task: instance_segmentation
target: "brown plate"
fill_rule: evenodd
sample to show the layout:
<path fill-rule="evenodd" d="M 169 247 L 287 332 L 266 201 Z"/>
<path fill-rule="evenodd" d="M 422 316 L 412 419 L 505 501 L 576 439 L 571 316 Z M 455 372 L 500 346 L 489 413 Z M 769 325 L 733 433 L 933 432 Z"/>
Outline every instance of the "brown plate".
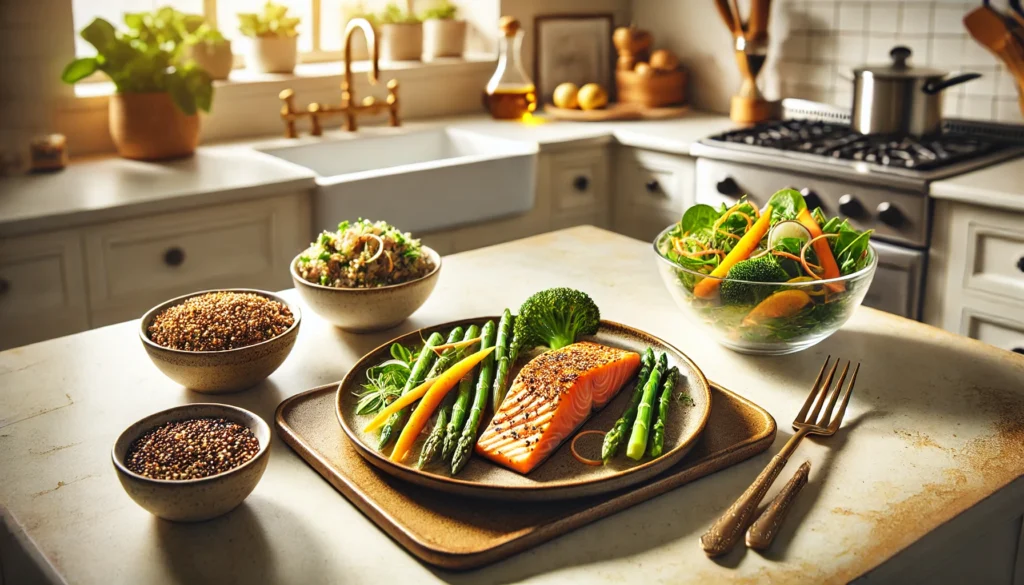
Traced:
<path fill-rule="evenodd" d="M 606 465 L 590 466 L 580 463 L 571 454 L 569 440 L 564 443 L 544 462 L 528 475 L 522 475 L 475 455 L 458 476 L 451 476 L 447 465 L 439 462 L 419 470 L 415 465 L 422 443 L 422 436 L 412 450 L 413 456 L 404 463 L 395 463 L 389 460 L 390 446 L 383 453 L 377 450 L 377 432 L 363 434 L 362 430 L 371 417 L 355 415 L 356 391 L 360 390 L 368 368 L 390 358 L 389 346 L 396 342 L 406 345 L 418 344 L 436 330 L 444 335 L 456 326 L 481 325 L 489 319 L 497 321 L 499 317 L 481 317 L 452 322 L 411 332 L 392 340 L 369 353 L 353 366 L 339 386 L 336 399 L 336 413 L 342 427 L 360 455 L 377 468 L 396 477 L 427 487 L 451 493 L 482 498 L 525 501 L 565 499 L 606 493 L 642 482 L 664 471 L 682 459 L 691 448 L 706 424 L 711 407 L 710 387 L 703 373 L 686 355 L 660 338 L 614 322 L 602 321 L 598 334 L 587 339 L 610 346 L 640 352 L 648 347 L 667 353 L 669 365 L 679 367 L 680 376 L 676 392 L 683 392 L 691 398 L 693 404 L 685 406 L 677 401 L 672 406 L 665 434 L 665 453 L 657 459 L 645 458 L 636 463 L 621 453 Z M 607 430 L 622 413 L 630 398 L 633 386 L 630 382 L 605 408 L 591 416 L 578 430 Z"/>

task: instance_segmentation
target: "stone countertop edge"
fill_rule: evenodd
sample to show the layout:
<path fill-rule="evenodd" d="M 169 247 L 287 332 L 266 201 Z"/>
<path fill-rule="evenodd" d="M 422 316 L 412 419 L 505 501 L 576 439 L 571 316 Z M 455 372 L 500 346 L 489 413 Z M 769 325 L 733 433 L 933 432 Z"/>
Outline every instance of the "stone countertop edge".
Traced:
<path fill-rule="evenodd" d="M 1000 209 L 1009 211 L 1024 212 L 1024 157 L 1014 159 L 950 178 L 932 183 L 929 191 L 934 199 L 955 201 L 973 205 Z"/>

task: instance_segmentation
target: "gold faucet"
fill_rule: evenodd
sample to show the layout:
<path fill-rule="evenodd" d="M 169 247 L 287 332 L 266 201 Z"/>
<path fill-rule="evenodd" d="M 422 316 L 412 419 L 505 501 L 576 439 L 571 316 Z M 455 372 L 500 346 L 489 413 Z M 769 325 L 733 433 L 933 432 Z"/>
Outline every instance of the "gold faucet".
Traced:
<path fill-rule="evenodd" d="M 371 69 L 368 73 L 370 84 L 375 86 L 378 82 L 379 72 L 378 57 L 379 47 L 377 37 L 371 23 L 364 18 L 353 18 L 348 21 L 344 33 L 344 77 L 341 87 L 341 103 L 336 106 L 313 103 L 309 104 L 305 112 L 297 110 L 294 104 L 294 91 L 289 88 L 280 92 L 279 97 L 283 102 L 280 114 L 285 124 L 285 136 L 289 138 L 297 138 L 296 120 L 305 117 L 310 117 L 310 134 L 316 136 L 322 135 L 321 117 L 342 113 L 346 119 L 345 129 L 352 132 L 357 129 L 356 118 L 357 114 L 375 114 L 385 109 L 389 112 L 389 126 L 400 126 L 398 111 L 399 106 L 398 89 L 398 81 L 394 79 L 389 80 L 386 85 L 388 96 L 383 103 L 370 96 L 366 97 L 357 105 L 353 89 L 351 66 L 351 42 L 353 31 L 361 29 L 366 39 L 370 53 Z"/>

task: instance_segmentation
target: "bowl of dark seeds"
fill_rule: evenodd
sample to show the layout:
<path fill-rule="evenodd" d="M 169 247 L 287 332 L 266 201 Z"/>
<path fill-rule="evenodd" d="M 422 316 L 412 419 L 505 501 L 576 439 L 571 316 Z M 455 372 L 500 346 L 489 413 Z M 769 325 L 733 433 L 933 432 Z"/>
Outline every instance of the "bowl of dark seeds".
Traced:
<path fill-rule="evenodd" d="M 271 432 L 266 422 L 255 413 L 229 405 L 196 403 L 176 407 L 147 416 L 128 427 L 115 441 L 112 451 L 112 460 L 121 484 L 132 499 L 149 512 L 166 520 L 192 522 L 210 519 L 224 514 L 235 508 L 252 492 L 266 469 Z"/>
<path fill-rule="evenodd" d="M 205 393 L 222 393 L 243 390 L 258 384 L 278 368 L 291 351 L 297 337 L 301 316 L 297 305 L 273 293 L 249 289 L 226 290 L 197 292 L 167 301 L 148 311 L 140 321 L 140 336 L 148 354 L 156 366 L 171 379 L 192 390 Z"/>

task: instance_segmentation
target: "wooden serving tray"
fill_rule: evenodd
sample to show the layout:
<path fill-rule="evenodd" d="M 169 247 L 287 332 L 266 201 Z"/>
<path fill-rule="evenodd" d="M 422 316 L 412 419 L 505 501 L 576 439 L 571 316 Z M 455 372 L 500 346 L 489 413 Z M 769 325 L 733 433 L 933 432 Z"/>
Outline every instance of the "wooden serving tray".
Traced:
<path fill-rule="evenodd" d="M 552 104 L 545 104 L 544 112 L 551 117 L 560 120 L 584 122 L 595 122 L 619 120 L 652 120 L 678 118 L 687 114 L 690 108 L 686 105 L 659 107 L 648 107 L 636 104 L 617 102 L 609 104 L 606 108 L 591 110 L 569 109 L 556 107 Z"/>
<path fill-rule="evenodd" d="M 343 495 L 414 556 L 427 563 L 448 569 L 470 569 L 496 562 L 596 520 L 625 509 L 765 451 L 773 442 L 777 424 L 768 412 L 743 397 L 712 383 L 712 407 L 709 421 L 699 442 L 679 464 L 643 484 L 609 494 L 557 502 L 498 502 L 454 496 L 404 482 L 376 470 L 359 455 L 344 434 L 335 415 L 336 384 L 325 385 L 286 399 L 277 409 L 274 423 L 282 439 Z"/>

